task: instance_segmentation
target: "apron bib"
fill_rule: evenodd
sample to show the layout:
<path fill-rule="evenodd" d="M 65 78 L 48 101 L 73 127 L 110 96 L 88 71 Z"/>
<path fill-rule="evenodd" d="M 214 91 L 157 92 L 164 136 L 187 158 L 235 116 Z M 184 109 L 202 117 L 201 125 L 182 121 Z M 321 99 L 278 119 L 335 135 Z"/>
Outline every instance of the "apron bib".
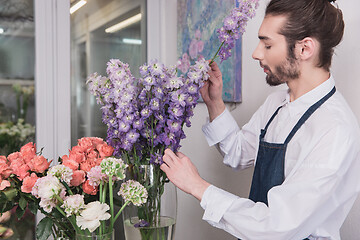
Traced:
<path fill-rule="evenodd" d="M 307 110 L 299 120 L 290 133 L 283 144 L 273 143 L 269 143 L 263 140 L 270 124 L 278 113 L 282 106 L 279 107 L 272 116 L 266 125 L 264 129 L 261 130 L 258 154 L 257 157 L 252 182 L 249 198 L 250 199 L 255 202 L 262 202 L 268 205 L 268 201 L 267 194 L 270 189 L 275 186 L 281 185 L 285 179 L 284 172 L 285 157 L 287 146 L 290 141 L 295 134 L 310 116 L 326 101 L 336 92 L 335 86 L 331 91 Z"/>

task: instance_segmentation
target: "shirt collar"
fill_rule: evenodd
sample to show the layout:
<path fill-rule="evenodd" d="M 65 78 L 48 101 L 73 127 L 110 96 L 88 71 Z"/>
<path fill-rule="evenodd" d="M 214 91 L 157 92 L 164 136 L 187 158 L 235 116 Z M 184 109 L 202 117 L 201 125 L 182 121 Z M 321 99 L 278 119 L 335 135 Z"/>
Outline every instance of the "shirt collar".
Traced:
<path fill-rule="evenodd" d="M 283 103 L 288 105 L 289 112 L 292 117 L 298 114 L 304 113 L 307 109 L 322 98 L 328 93 L 332 90 L 335 85 L 335 83 L 334 79 L 331 74 L 330 76 L 331 77 L 320 85 L 303 95 L 294 101 L 290 103 L 290 96 L 287 92 L 286 97 Z"/>

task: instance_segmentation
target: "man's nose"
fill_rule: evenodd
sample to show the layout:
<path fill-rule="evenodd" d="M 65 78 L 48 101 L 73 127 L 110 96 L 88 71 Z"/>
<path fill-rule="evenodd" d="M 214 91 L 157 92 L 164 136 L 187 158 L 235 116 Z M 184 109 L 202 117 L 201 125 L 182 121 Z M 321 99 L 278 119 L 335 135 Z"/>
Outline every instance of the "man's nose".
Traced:
<path fill-rule="evenodd" d="M 260 43 L 259 43 L 253 53 L 252 56 L 253 59 L 261 61 L 263 58 L 263 54 L 261 50 L 260 49 Z"/>

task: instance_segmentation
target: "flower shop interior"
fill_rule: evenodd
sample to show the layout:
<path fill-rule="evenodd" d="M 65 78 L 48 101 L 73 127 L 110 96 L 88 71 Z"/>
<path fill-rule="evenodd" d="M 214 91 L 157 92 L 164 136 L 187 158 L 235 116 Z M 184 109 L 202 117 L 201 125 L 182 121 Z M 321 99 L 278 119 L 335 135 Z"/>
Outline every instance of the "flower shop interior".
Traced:
<path fill-rule="evenodd" d="M 54 164 L 84 137 L 107 138 L 107 125 L 103 123 L 100 105 L 88 89 L 87 80 L 92 73 L 106 75 L 106 63 L 111 59 L 119 59 L 122 63 L 127 63 L 134 77 L 139 77 L 139 67 L 155 58 L 166 66 L 175 66 L 187 50 L 192 59 L 197 57 L 209 45 L 205 44 L 189 50 L 190 41 L 201 42 L 202 38 L 206 40 L 209 29 L 202 29 L 202 34 L 196 33 L 194 18 L 190 18 L 189 11 L 205 15 L 213 13 L 219 14 L 219 18 L 211 18 L 217 21 L 223 17 L 228 3 L 233 4 L 234 0 L 57 0 L 0 0 L 0 154 L 6 156 L 17 151 L 28 142 L 35 142 L 37 150 Z M 264 16 L 265 8 L 269 0 L 260 0 L 256 15 L 247 25 L 237 52 L 240 57 L 236 62 L 237 83 L 229 87 L 230 92 L 235 85 L 240 95 L 225 102 L 240 127 L 248 122 L 253 113 L 259 108 L 269 94 L 286 86 L 270 87 L 265 83 L 265 76 L 258 63 L 252 59 L 252 54 L 258 43 L 258 30 Z M 192 159 L 202 177 L 214 185 L 242 197 L 248 197 L 253 172 L 253 168 L 240 171 L 234 170 L 222 164 L 222 157 L 215 147 L 209 147 L 202 131 L 202 126 L 206 121 L 208 114 L 205 104 L 201 101 L 194 109 L 190 127 L 184 127 L 186 138 L 182 139 L 180 151 Z M 356 69 L 360 69 L 360 45 L 356 42 L 360 37 L 360 16 L 357 11 L 360 7 L 360 0 L 342 0 L 337 3 L 343 13 L 346 26 L 343 40 L 335 50 L 331 72 L 336 80 L 336 87 L 343 95 L 360 122 L 360 106 L 357 93 L 360 93 L 360 82 L 357 78 Z M 170 239 L 179 240 L 229 240 L 235 238 L 224 231 L 214 228 L 202 220 L 203 210 L 197 200 L 177 189 L 174 207 L 176 217 L 176 225 Z M 26 210 L 21 220 L 17 220 L 18 211 L 12 209 L 10 218 L 0 224 L 0 228 L 13 228 L 13 234 L 9 239 L 36 239 L 35 222 L 40 222 L 44 215 L 40 212 L 35 216 Z M 346 240 L 360 239 L 360 198 L 355 203 L 341 230 L 341 239 Z M 115 234 L 114 239 L 125 239 L 122 218 L 114 222 Z M 179 20 L 182 15 L 185 20 L 180 25 Z M 221 7 L 210 9 L 214 4 Z M 185 43 L 185 37 L 189 42 Z"/>

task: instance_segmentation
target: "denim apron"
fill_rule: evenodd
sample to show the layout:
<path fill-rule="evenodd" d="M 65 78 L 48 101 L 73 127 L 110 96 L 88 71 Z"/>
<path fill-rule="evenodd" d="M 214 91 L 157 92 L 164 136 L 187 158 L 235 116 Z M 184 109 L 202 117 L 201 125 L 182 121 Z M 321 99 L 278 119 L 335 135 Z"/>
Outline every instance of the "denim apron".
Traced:
<path fill-rule="evenodd" d="M 266 125 L 264 129 L 261 130 L 259 148 L 255 166 L 249 198 L 255 202 L 262 202 L 268 205 L 267 193 L 271 188 L 282 184 L 285 178 L 284 173 L 285 155 L 287 146 L 290 141 L 297 131 L 312 114 L 316 110 L 336 92 L 335 86 L 331 91 L 307 110 L 299 120 L 290 133 L 283 144 L 265 142 L 264 139 L 267 129 L 279 111 L 282 106 L 279 107 L 272 116 Z"/>

